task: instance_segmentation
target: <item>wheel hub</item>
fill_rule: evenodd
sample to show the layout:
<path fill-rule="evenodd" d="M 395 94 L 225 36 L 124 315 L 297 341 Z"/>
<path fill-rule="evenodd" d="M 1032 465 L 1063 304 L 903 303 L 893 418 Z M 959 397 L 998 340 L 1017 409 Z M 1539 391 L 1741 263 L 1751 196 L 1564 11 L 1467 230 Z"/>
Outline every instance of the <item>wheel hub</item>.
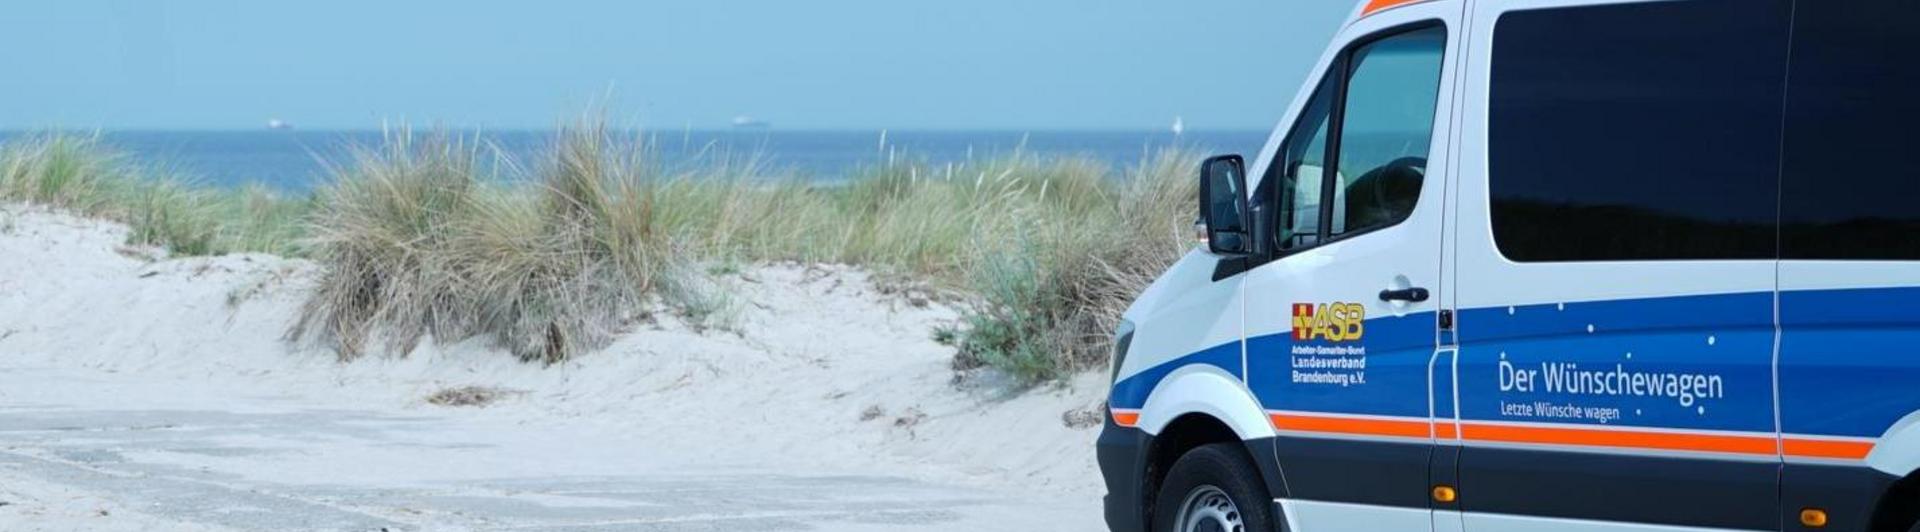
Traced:
<path fill-rule="evenodd" d="M 1209 485 L 1205 485 L 1194 489 L 1186 498 L 1175 521 L 1178 532 L 1245 532 L 1241 513 L 1231 498 L 1222 489 Z"/>

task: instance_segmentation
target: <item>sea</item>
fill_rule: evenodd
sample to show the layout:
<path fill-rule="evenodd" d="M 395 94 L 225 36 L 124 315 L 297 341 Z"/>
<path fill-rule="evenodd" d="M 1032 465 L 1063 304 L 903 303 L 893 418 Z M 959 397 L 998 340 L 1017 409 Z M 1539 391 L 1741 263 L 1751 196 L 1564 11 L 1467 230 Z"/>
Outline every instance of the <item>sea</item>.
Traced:
<path fill-rule="evenodd" d="M 611 133 L 617 139 L 640 140 L 654 163 L 665 169 L 694 168 L 722 161 L 756 161 L 759 175 L 771 179 L 798 178 L 828 183 L 843 180 L 865 168 L 901 161 L 918 161 L 937 166 L 987 160 L 1016 154 L 1086 157 L 1120 169 L 1138 166 L 1153 153 L 1173 146 L 1204 154 L 1240 153 L 1251 156 L 1267 138 L 1264 131 L 1076 131 L 813 131 L 770 129 L 731 129 L 629 132 Z M 293 129 L 238 131 L 98 131 L 103 142 L 138 164 L 155 167 L 205 186 L 233 187 L 257 184 L 288 192 L 304 192 L 329 181 L 329 169 L 349 162 L 354 149 L 380 145 L 384 133 L 377 130 L 350 131 Z M 481 131 L 457 133 L 480 146 L 484 165 L 522 171 L 539 167 L 556 134 L 551 131 Z M 0 132 L 0 141 L 33 132 Z M 494 175 L 516 174 L 509 169 Z"/>

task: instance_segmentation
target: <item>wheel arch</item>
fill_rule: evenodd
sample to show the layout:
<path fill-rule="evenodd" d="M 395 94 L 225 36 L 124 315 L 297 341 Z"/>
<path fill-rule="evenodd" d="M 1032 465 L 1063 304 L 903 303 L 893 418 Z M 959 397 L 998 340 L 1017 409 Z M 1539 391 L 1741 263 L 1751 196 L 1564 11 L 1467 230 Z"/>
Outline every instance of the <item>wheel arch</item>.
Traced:
<path fill-rule="evenodd" d="M 1175 421 L 1193 414 L 1202 414 L 1223 425 L 1241 441 L 1274 437 L 1274 431 L 1263 410 L 1240 378 L 1226 369 L 1207 364 L 1192 364 L 1171 372 L 1155 386 L 1141 410 L 1137 426 L 1148 434 L 1157 435 L 1167 431 Z"/>
<path fill-rule="evenodd" d="M 1920 524 L 1920 410 L 1901 418 L 1890 426 L 1866 457 L 1866 466 L 1888 474 L 1901 474 L 1901 479 L 1888 486 L 1874 507 L 1871 531 L 1907 532 L 1916 524 Z"/>
<path fill-rule="evenodd" d="M 1897 481 L 1885 491 L 1875 509 L 1870 530 L 1874 532 L 1907 532 L 1920 523 L 1920 470 L 1916 470 Z"/>
<path fill-rule="evenodd" d="M 1920 521 L 1920 411 L 1903 416 L 1888 429 L 1865 459 L 1866 465 L 1883 473 L 1902 476 L 1883 493 L 1874 508 L 1871 531 L 1907 532 Z"/>
<path fill-rule="evenodd" d="M 1264 411 L 1239 377 L 1223 368 L 1209 365 L 1197 364 L 1181 368 L 1171 373 L 1155 387 L 1141 410 L 1138 427 L 1151 436 L 1146 452 L 1142 494 L 1142 507 L 1150 508 L 1167 473 L 1182 455 L 1201 446 L 1216 443 L 1238 443 L 1257 467 L 1255 473 L 1267 486 L 1269 495 L 1280 496 L 1285 493 L 1273 446 L 1274 431 Z M 1148 522 L 1152 522 L 1149 509 Z"/>
<path fill-rule="evenodd" d="M 1874 447 L 1865 460 L 1870 467 L 1892 475 L 1909 475 L 1920 470 L 1920 412 L 1913 412 L 1899 419 L 1879 438 Z"/>
<path fill-rule="evenodd" d="M 1159 491 L 1173 465 L 1185 454 L 1202 446 L 1219 443 L 1239 443 L 1243 442 L 1228 424 L 1207 413 L 1191 412 L 1166 422 L 1159 433 L 1151 438 L 1144 457 L 1145 469 L 1142 477 L 1143 485 L 1139 495 L 1145 522 L 1154 523 L 1153 503 L 1159 495 Z"/>

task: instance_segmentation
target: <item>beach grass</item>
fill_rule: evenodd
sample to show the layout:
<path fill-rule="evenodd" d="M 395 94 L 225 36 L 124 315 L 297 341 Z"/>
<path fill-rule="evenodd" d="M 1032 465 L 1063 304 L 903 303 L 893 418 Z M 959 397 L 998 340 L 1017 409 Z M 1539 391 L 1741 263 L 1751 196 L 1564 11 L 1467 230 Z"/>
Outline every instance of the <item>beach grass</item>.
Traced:
<path fill-rule="evenodd" d="M 264 188 L 212 189 L 136 163 L 88 135 L 50 134 L 9 141 L 0 151 L 0 200 L 41 204 L 125 222 L 131 243 L 163 246 L 178 254 L 261 252 L 306 257 L 325 267 L 289 336 L 331 348 L 345 360 L 376 351 L 404 355 L 420 342 L 485 338 L 526 360 L 553 363 L 600 348 L 658 304 L 700 323 L 724 326 L 733 302 L 709 277 L 714 265 L 775 261 L 849 264 L 911 278 L 955 295 L 962 309 L 960 323 L 940 335 L 958 347 L 956 369 L 998 368 L 1029 384 L 1048 381 L 1100 364 L 1121 311 L 1156 274 L 1190 248 L 1196 154 L 1181 149 L 1144 153 L 1139 163 L 1116 169 L 1081 156 L 1041 156 L 1019 151 L 945 165 L 889 156 L 833 185 L 809 182 L 753 156 L 713 155 L 697 164 L 666 167 L 644 141 L 589 117 L 564 126 L 536 161 L 511 161 L 475 137 L 400 129 L 330 165 L 331 180 L 307 197 L 286 198 Z"/>
<path fill-rule="evenodd" d="M 297 240 L 303 231 L 302 222 L 310 202 L 284 196 L 259 185 L 234 190 L 206 187 L 166 168 L 142 164 L 103 144 L 98 134 L 46 133 L 12 139 L 0 146 L 0 200 L 50 207 L 125 223 L 129 226 L 128 244 L 164 247 L 177 255 L 210 255 L 251 252 L 297 255 Z"/>

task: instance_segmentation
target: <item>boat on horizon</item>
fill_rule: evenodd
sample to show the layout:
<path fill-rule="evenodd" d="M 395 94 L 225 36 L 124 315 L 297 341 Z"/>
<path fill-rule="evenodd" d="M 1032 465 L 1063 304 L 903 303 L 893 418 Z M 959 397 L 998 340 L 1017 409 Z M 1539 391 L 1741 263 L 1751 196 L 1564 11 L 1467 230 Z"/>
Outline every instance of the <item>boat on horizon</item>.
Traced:
<path fill-rule="evenodd" d="M 745 129 L 763 129 L 771 127 L 771 124 L 765 121 L 756 119 L 750 116 L 744 115 L 740 115 L 733 118 L 731 123 L 734 128 Z"/>

